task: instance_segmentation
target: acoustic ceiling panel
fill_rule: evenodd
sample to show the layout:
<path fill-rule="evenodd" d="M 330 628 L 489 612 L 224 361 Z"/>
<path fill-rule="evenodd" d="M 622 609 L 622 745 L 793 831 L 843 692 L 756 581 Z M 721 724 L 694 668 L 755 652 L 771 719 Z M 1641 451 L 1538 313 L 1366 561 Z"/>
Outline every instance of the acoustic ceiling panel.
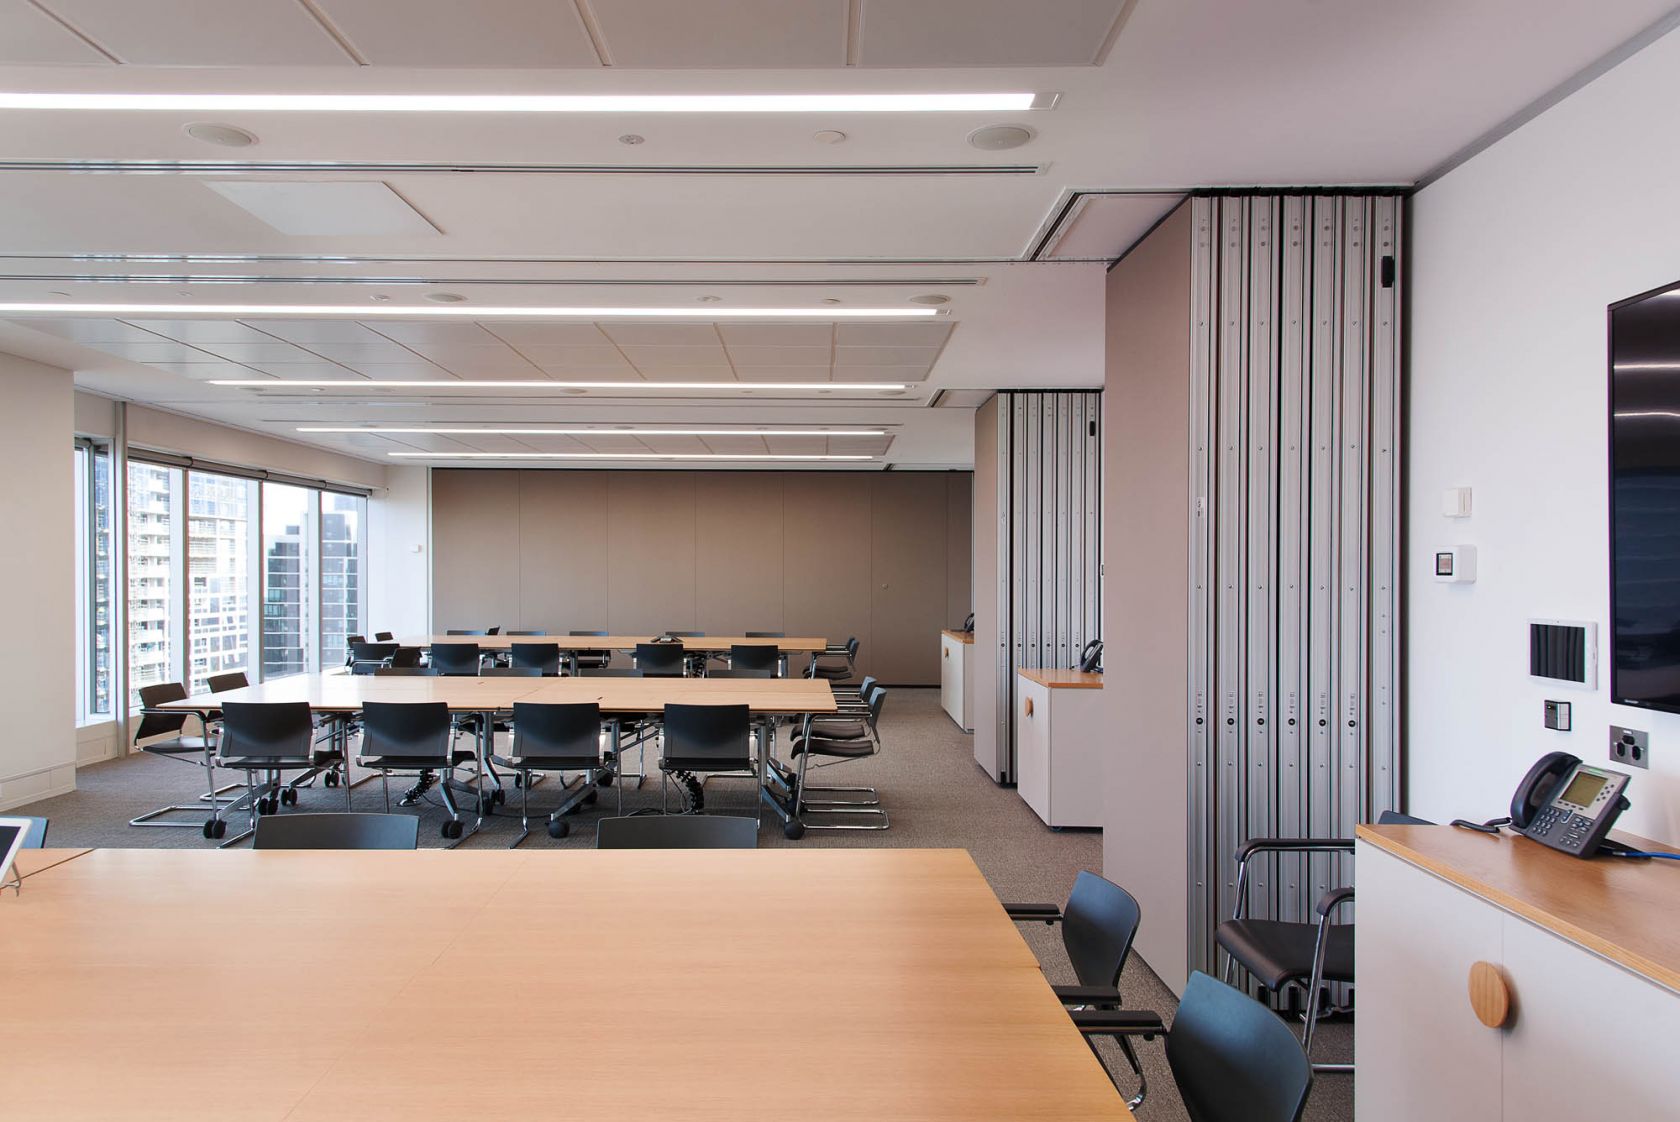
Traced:
<path fill-rule="evenodd" d="M 39 8 L 25 0 L 0 0 L 0 65 L 89 65 L 108 64 L 109 60 L 97 50 Z"/>
<path fill-rule="evenodd" d="M 43 6 L 126 64 L 169 66 L 248 66 L 253 65 L 352 66 L 354 61 L 300 3 L 279 3 L 271 0 L 42 0 Z"/>
<path fill-rule="evenodd" d="M 1125 0 L 1035 0 L 1030 4 L 1013 0 L 862 0 L 861 38 L 857 46 L 859 63 L 864 66 L 897 67 L 1025 66 L 1088 66 L 1096 63 L 1125 4 Z"/>
<path fill-rule="evenodd" d="M 846 62 L 847 0 L 590 0 L 613 66 L 637 68 L 778 68 L 843 66 Z"/>
<path fill-rule="evenodd" d="M 884 345 L 893 346 L 942 347 L 954 326 L 950 321 L 929 323 L 841 323 L 835 329 L 835 343 L 842 346 L 871 346 Z"/>
<path fill-rule="evenodd" d="M 316 0 L 316 6 L 363 59 L 374 66 L 513 68 L 596 67 L 600 62 L 574 4 L 560 0 L 435 0 Z"/>

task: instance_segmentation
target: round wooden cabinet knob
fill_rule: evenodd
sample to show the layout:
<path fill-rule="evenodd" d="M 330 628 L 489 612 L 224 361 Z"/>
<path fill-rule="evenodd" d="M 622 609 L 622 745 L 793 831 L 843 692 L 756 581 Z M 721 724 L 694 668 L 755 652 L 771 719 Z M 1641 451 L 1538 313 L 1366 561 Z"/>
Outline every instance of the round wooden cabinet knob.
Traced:
<path fill-rule="evenodd" d="M 1026 716 L 1031 717 L 1034 711 L 1034 703 L 1032 698 L 1026 698 L 1024 701 L 1024 712 Z"/>
<path fill-rule="evenodd" d="M 1504 1028 L 1511 1021 L 1512 1005 L 1510 988 L 1505 976 L 1497 966 L 1484 961 L 1478 961 L 1471 966 L 1468 978 L 1468 990 L 1471 1007 L 1480 1022 L 1491 1028 Z"/>

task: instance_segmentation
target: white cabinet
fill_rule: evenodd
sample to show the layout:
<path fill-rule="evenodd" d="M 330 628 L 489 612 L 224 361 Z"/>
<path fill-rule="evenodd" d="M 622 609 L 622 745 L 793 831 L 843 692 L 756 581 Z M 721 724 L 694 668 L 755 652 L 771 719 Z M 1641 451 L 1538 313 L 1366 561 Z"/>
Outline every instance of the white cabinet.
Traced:
<path fill-rule="evenodd" d="M 1575 862 L 1575 858 L 1548 852 L 1525 864 L 1523 879 L 1494 885 L 1487 895 L 1466 885 L 1452 866 L 1436 864 L 1451 880 L 1363 839 L 1357 855 L 1356 1119 L 1360 1122 L 1411 1122 L 1422 1117 L 1457 1122 L 1580 1118 L 1640 1122 L 1674 1119 L 1680 1097 L 1680 1070 L 1673 1061 L 1674 1040 L 1680 1039 L 1680 993 L 1581 944 L 1595 936 L 1571 923 L 1568 938 L 1534 916 L 1521 894 L 1542 884 L 1545 862 Z M 1479 1022 L 1468 1000 L 1468 971 L 1478 961 L 1494 965 L 1507 983 L 1513 1014 L 1508 1026 L 1492 1029 Z M 1480 839 L 1483 846 L 1532 846 L 1525 838 Z M 1626 891 L 1611 891 L 1600 901 L 1610 910 L 1628 897 Z M 1654 875 L 1673 870 L 1629 868 L 1615 873 Z M 1680 893 L 1671 898 L 1680 921 Z M 1561 875 L 1582 872 L 1553 865 Z"/>
<path fill-rule="evenodd" d="M 941 699 L 944 710 L 966 732 L 973 732 L 972 702 L 969 684 L 972 679 L 974 645 L 972 632 L 946 630 L 941 633 Z"/>
<path fill-rule="evenodd" d="M 1069 670 L 1023 669 L 1018 672 L 1015 720 L 1018 794 L 1047 824 L 1057 827 L 1095 827 L 1103 825 L 1103 776 L 1102 675 Z"/>

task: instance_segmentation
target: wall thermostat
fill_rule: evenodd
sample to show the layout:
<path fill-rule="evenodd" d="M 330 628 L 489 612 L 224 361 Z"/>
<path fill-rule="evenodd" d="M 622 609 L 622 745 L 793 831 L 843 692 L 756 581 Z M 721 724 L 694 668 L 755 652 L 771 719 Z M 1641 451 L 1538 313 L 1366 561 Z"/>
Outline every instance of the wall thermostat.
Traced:
<path fill-rule="evenodd" d="M 1476 580 L 1476 551 L 1473 545 L 1456 545 L 1438 548 L 1434 553 L 1433 575 L 1435 580 L 1446 583 L 1470 583 Z"/>

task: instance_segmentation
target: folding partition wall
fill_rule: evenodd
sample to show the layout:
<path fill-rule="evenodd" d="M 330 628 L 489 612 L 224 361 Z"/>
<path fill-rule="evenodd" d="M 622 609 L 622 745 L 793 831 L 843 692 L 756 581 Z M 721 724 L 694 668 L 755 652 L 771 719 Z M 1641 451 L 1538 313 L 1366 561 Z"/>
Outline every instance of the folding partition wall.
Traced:
<path fill-rule="evenodd" d="M 1397 633 L 1400 307 L 1397 282 L 1402 203 L 1392 196 L 1251 195 L 1196 198 L 1192 204 L 1191 475 L 1189 965 L 1213 969 L 1212 929 L 1235 904 L 1235 849 L 1253 836 L 1350 837 L 1356 824 L 1399 804 Z M 1338 855 L 1257 860 L 1251 869 L 1250 914 L 1257 918 L 1307 919 L 1321 891 L 1350 881 L 1351 868 Z"/>
<path fill-rule="evenodd" d="M 1017 668 L 1072 667 L 1088 641 L 1099 637 L 1101 614 L 1101 393 L 1096 391 L 999 392 L 994 431 L 978 433 L 979 439 L 995 439 L 996 495 L 976 498 L 977 528 L 983 504 L 998 516 L 995 642 L 989 654 L 996 683 L 994 711 L 975 714 L 976 723 L 992 722 L 994 734 L 975 736 L 976 759 L 995 781 L 1015 781 L 1014 742 L 1015 677 Z"/>

